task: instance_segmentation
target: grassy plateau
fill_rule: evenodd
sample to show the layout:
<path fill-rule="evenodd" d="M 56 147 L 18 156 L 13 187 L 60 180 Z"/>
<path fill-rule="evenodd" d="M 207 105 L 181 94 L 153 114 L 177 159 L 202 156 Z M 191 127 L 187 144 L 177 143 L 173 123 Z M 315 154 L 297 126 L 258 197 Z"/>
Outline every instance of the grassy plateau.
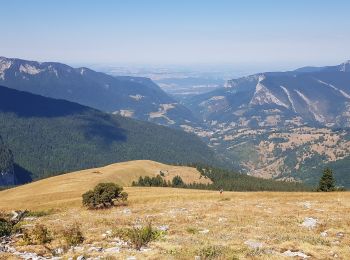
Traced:
<path fill-rule="evenodd" d="M 292 254 L 297 259 L 350 259 L 350 192 L 317 193 L 305 192 L 224 192 L 183 189 L 152 187 L 130 187 L 131 182 L 141 176 L 156 176 L 160 171 L 167 172 L 166 178 L 170 179 L 178 174 L 186 183 L 211 181 L 201 177 L 195 168 L 166 165 L 150 161 L 131 161 L 57 176 L 0 192 L 0 210 L 7 211 L 22 209 L 27 209 L 37 213 L 37 217 L 24 219 L 24 224 L 33 226 L 37 223 L 46 226 L 52 238 L 50 242 L 44 245 L 22 245 L 19 240 L 14 244 L 17 250 L 37 253 L 44 256 L 51 257 L 56 248 L 65 248 L 65 242 L 61 236 L 61 230 L 68 226 L 78 223 L 85 239 L 81 245 L 63 251 L 59 254 L 64 259 L 83 255 L 87 257 L 100 257 L 105 259 L 291 259 Z M 102 210 L 88 210 L 81 205 L 81 195 L 98 183 L 111 181 L 123 185 L 129 196 L 127 203 L 110 209 Z M 149 222 L 157 229 L 162 230 L 158 238 L 140 250 L 136 250 L 118 238 L 119 231 L 137 225 L 142 225 Z M 0 259 L 17 259 L 16 256 L 0 253 Z M 108 249 L 119 247 L 118 253 Z"/>

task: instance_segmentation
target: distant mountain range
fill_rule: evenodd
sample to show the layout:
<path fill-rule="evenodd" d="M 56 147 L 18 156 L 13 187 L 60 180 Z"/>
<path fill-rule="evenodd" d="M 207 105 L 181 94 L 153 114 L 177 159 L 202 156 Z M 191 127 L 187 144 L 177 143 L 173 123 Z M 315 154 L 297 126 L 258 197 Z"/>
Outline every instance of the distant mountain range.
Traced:
<path fill-rule="evenodd" d="M 289 72 L 263 73 L 232 80 L 228 81 L 225 88 L 221 88 L 205 94 L 196 96 L 187 101 L 187 105 L 205 120 L 209 120 L 226 123 L 231 122 L 235 125 L 240 127 L 244 126 L 253 127 L 278 126 L 301 125 L 306 123 L 314 125 L 322 125 L 330 127 L 350 127 L 350 72 L 350 61 L 337 66 L 318 68 L 308 67 Z"/>
<path fill-rule="evenodd" d="M 148 159 L 168 163 L 193 163 L 200 162 L 204 163 L 209 161 L 220 164 L 213 151 L 195 135 L 186 133 L 182 131 L 103 112 L 72 102 L 45 97 L 0 86 L 0 133 L 6 146 L 1 141 L 0 146 L 0 185 L 12 185 L 76 170 L 105 165 L 116 162 L 140 159 Z M 16 166 L 13 173 L 12 155 Z"/>
<path fill-rule="evenodd" d="M 266 178 L 303 181 L 315 184 L 323 167 L 330 165 L 335 168 L 338 184 L 350 187 L 350 176 L 347 171 L 347 164 L 350 160 L 350 76 L 350 61 L 335 66 L 319 67 L 304 67 L 293 71 L 260 73 L 227 81 L 225 86 L 206 93 L 181 98 L 181 103 L 168 95 L 149 79 L 137 77 L 116 77 L 84 68 L 75 68 L 59 63 L 26 61 L 18 59 L 0 58 L 0 83 L 9 88 L 75 102 L 108 112 L 106 113 L 71 103 L 64 105 L 55 103 L 65 101 L 40 98 L 39 106 L 27 101 L 37 99 L 26 93 L 16 92 L 2 101 L 14 100 L 8 110 L 1 104 L 0 123 L 6 126 L 0 130 L 5 142 L 13 152 L 16 166 L 33 173 L 33 179 L 55 174 L 119 161 L 137 159 L 149 159 L 165 162 L 182 162 L 205 161 L 209 164 L 222 165 L 250 175 Z M 196 138 L 150 124 L 125 118 L 129 117 L 177 128 L 196 134 L 213 149 L 215 153 Z M 27 158 L 35 150 L 35 158 Z M 37 152 L 37 143 L 42 146 Z M 74 149 L 68 143 L 74 143 Z M 21 109 L 20 113 L 12 111 Z M 27 150 L 22 152 L 24 146 Z"/>
<path fill-rule="evenodd" d="M 148 78 L 123 76 L 115 77 L 86 68 L 73 68 L 64 64 L 53 62 L 40 62 L 9 58 L 0 57 L 0 85 L 18 90 L 25 91 L 53 98 L 57 98 L 79 103 L 88 106 L 107 112 L 118 114 L 125 116 L 169 126 L 176 126 L 182 123 L 189 122 L 196 123 L 197 121 L 190 111 L 165 93 L 162 89 Z"/>
<path fill-rule="evenodd" d="M 340 185 L 350 186 L 349 174 L 343 169 L 350 157 L 350 138 L 348 129 L 350 125 L 350 61 L 337 66 L 317 67 L 305 67 L 294 71 L 261 73 L 237 79 L 229 80 L 226 86 L 204 94 L 195 96 L 185 101 L 187 106 L 198 116 L 206 122 L 206 129 L 186 127 L 187 131 L 196 133 L 206 139 L 210 146 L 216 149 L 220 154 L 224 154 L 236 164 L 237 169 L 251 175 L 269 178 L 299 180 L 315 183 L 318 179 L 323 167 L 330 164 L 335 169 Z"/>

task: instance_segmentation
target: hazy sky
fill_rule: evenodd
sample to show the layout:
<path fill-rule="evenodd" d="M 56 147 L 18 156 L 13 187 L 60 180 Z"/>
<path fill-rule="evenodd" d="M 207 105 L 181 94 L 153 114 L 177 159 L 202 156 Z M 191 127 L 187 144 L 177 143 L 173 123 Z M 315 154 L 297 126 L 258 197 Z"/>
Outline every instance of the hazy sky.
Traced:
<path fill-rule="evenodd" d="M 175 64 L 200 63 L 217 64 L 222 63 L 243 64 L 289 64 L 312 65 L 335 64 L 350 59 L 350 0 L 342 0 L 209 0 L 94 0 L 0 0 L 0 56 L 19 57 L 28 59 L 58 61 L 74 63 L 112 63 Z"/>

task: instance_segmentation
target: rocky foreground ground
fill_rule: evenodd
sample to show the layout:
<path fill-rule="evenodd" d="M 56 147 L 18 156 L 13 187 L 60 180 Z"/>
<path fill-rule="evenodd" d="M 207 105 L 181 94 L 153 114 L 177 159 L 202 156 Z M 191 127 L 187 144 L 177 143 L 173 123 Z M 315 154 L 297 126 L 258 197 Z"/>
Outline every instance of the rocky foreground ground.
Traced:
<path fill-rule="evenodd" d="M 268 192 L 254 193 L 225 193 L 221 195 L 217 192 L 188 190 L 165 188 L 127 188 L 130 195 L 128 204 L 108 210 L 90 210 L 77 206 L 48 209 L 36 209 L 48 212 L 42 216 L 26 218 L 21 222 L 29 229 L 39 223 L 46 226 L 53 240 L 44 245 L 22 245 L 20 233 L 9 238 L 2 238 L 0 249 L 2 259 L 143 259 L 293 259 L 350 259 L 350 193 L 272 193 Z M 121 230 L 137 225 L 141 226 L 148 222 L 152 223 L 153 228 L 158 231 L 159 237 L 137 251 L 131 243 L 120 238 Z M 79 245 L 67 247 L 61 236 L 61 230 L 73 223 L 79 223 L 85 240 Z"/>

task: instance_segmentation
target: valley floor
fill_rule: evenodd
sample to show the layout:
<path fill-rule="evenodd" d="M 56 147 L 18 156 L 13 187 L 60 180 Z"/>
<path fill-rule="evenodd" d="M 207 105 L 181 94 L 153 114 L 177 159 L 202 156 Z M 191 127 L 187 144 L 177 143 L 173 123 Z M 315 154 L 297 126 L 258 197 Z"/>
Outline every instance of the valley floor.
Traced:
<path fill-rule="evenodd" d="M 56 234 L 64 227 L 75 222 L 80 223 L 85 237 L 84 244 L 72 250 L 62 253 L 65 258 L 83 255 L 87 257 L 112 256 L 116 259 L 192 259 L 199 255 L 203 259 L 285 259 L 293 255 L 310 259 L 350 259 L 350 193 L 290 193 L 252 192 L 225 192 L 221 195 L 217 192 L 167 188 L 150 188 L 130 187 L 125 189 L 129 194 L 128 205 L 106 210 L 89 211 L 81 207 L 81 197 L 73 197 L 69 203 L 57 205 L 49 215 L 30 220 L 28 224 L 40 223 L 46 225 L 52 234 Z M 113 235 L 115 229 L 130 227 L 136 223 L 144 223 L 151 220 L 154 226 L 166 230 L 165 235 L 141 251 L 137 251 L 119 242 Z M 47 254 L 53 249 L 62 247 L 62 241 L 58 235 L 47 247 L 39 246 L 15 246 L 17 250 Z M 103 252 L 94 252 L 95 247 L 103 247 Z M 27 204 L 27 209 L 38 208 L 34 205 Z M 44 205 L 39 208 L 46 210 L 50 210 Z M 108 248 L 120 248 L 116 249 L 108 250 Z"/>

